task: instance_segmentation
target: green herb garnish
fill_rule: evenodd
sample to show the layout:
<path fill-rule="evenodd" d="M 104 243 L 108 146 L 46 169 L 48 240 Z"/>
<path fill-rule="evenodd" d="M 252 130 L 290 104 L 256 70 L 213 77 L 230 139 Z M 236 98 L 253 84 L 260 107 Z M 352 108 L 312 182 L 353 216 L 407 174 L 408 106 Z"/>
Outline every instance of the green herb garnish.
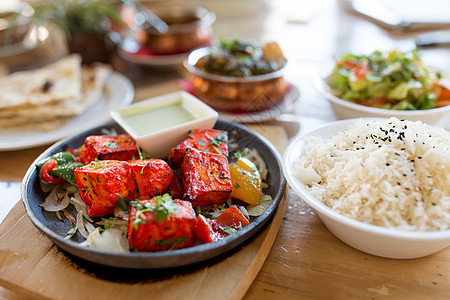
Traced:
<path fill-rule="evenodd" d="M 107 142 L 103 143 L 103 146 L 109 148 L 114 149 L 119 148 L 118 141 L 113 141 L 115 142 Z"/>
<path fill-rule="evenodd" d="M 73 237 L 73 236 L 77 231 L 77 229 L 72 227 L 71 227 L 69 231 L 66 234 L 66 235 L 65 239 L 69 239 Z"/>
<path fill-rule="evenodd" d="M 118 193 L 115 194 L 121 197 L 120 198 L 116 203 L 123 211 L 128 212 L 129 210 L 129 208 L 127 204 L 126 197 Z"/>
<path fill-rule="evenodd" d="M 169 239 L 167 240 L 155 240 L 155 244 L 159 245 L 160 246 L 167 246 L 172 244 L 172 246 L 166 251 L 170 251 L 173 250 L 175 246 L 186 241 L 188 238 L 187 236 L 183 236 L 183 237 Z"/>
<path fill-rule="evenodd" d="M 136 230 L 139 224 L 145 224 L 146 220 L 145 212 L 154 212 L 157 220 L 159 222 L 169 219 L 172 214 L 176 215 L 179 211 L 175 201 L 174 202 L 169 194 L 165 194 L 161 196 L 156 196 L 154 199 L 154 206 L 147 202 L 142 202 L 138 200 L 131 201 L 130 205 L 136 208 L 136 214 L 135 219 L 133 222 L 133 226 Z"/>
<path fill-rule="evenodd" d="M 210 139 L 210 145 L 219 147 L 223 142 L 228 142 L 228 137 L 226 135 L 222 134 L 217 134 L 214 139 Z"/>

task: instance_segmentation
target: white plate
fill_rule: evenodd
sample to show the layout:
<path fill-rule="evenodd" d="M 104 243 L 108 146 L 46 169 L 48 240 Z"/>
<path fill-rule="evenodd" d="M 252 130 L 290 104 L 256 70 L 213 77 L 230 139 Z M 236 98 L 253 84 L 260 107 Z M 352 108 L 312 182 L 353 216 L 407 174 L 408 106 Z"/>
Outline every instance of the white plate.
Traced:
<path fill-rule="evenodd" d="M 290 112 L 294 109 L 294 106 L 299 97 L 300 93 L 298 88 L 294 85 L 290 83 L 290 89 L 286 93 L 283 98 L 281 102 L 267 110 L 257 112 L 247 113 L 248 114 L 240 113 L 233 113 L 218 111 L 219 115 L 219 118 L 224 119 L 229 121 L 233 121 L 243 123 L 256 123 L 271 120 L 276 118 L 282 114 Z"/>
<path fill-rule="evenodd" d="M 58 140 L 76 133 L 81 132 L 100 125 L 110 120 L 109 111 L 128 106 L 132 101 L 134 97 L 134 89 L 132 84 L 129 79 L 119 73 L 115 72 L 111 74 L 106 83 L 103 94 L 100 99 L 96 102 L 85 112 L 66 121 L 62 127 L 53 131 L 39 131 L 12 129 L 0 129 L 0 151 L 16 150 L 34 147 L 52 143 Z"/>

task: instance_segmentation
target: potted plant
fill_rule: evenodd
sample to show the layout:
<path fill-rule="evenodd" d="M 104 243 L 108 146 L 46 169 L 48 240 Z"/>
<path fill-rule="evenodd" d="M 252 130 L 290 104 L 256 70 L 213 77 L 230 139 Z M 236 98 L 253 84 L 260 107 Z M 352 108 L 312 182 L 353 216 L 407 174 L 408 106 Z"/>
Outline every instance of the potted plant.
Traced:
<path fill-rule="evenodd" d="M 40 0 L 28 3 L 32 9 L 32 14 L 30 14 L 30 21 L 36 23 L 49 23 L 55 25 L 61 29 L 65 35 L 67 40 L 69 52 L 81 54 L 84 63 L 90 63 L 96 61 L 105 62 L 109 62 L 111 54 L 114 49 L 114 45 L 109 38 L 109 34 L 112 22 L 118 22 L 120 18 L 118 9 L 116 5 L 118 1 L 112 0 Z"/>

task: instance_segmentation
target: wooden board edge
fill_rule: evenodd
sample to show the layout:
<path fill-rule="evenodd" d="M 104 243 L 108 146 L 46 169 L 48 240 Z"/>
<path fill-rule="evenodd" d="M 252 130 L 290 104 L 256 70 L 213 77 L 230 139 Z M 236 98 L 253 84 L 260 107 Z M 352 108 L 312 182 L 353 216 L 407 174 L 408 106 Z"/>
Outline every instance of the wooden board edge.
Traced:
<path fill-rule="evenodd" d="M 238 284 L 231 296 L 230 299 L 242 299 L 259 272 L 267 257 L 271 249 L 276 238 L 287 207 L 288 187 L 287 187 L 284 195 L 270 225 L 269 231 L 262 244 L 258 253 L 240 282 Z"/>

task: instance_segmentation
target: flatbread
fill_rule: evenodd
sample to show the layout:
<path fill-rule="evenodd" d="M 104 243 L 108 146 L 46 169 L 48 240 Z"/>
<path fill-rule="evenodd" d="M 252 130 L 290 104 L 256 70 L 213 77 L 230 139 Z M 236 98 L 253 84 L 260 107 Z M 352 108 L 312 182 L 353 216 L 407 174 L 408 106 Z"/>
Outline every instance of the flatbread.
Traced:
<path fill-rule="evenodd" d="M 105 64 L 99 63 L 89 66 L 81 66 L 81 61 L 76 56 L 72 56 L 68 59 L 72 62 L 78 61 L 80 74 L 79 79 L 73 79 L 80 82 L 80 90 L 76 93 L 67 93 L 70 97 L 59 99 L 54 99 L 44 102 L 40 102 L 36 100 L 32 100 L 25 104 L 14 106 L 0 108 L 0 128 L 9 129 L 19 129 L 39 131 L 50 131 L 58 128 L 71 117 L 81 114 L 91 107 L 101 97 L 106 81 L 112 70 L 111 66 Z M 54 86 L 59 85 L 59 79 L 54 81 Z M 45 74 L 40 70 L 34 71 L 39 74 Z M 36 76 L 29 74 L 25 77 L 30 78 Z M 66 81 L 69 77 L 63 77 L 61 81 Z M 43 98 L 39 94 L 37 98 Z"/>
<path fill-rule="evenodd" d="M 83 65 L 81 72 L 81 92 L 78 97 L 70 98 L 60 101 L 48 103 L 44 105 L 29 105 L 3 109 L 0 109 L 0 125 L 2 120 L 6 120 L 14 118 L 16 120 L 11 120 L 15 125 L 27 122 L 49 120 L 56 118 L 74 116 L 80 114 L 90 107 L 101 96 L 105 82 L 111 72 L 111 66 L 99 63 L 89 67 Z"/>
<path fill-rule="evenodd" d="M 79 97 L 81 92 L 81 57 L 77 53 L 66 57 L 56 62 L 39 69 L 19 72 L 0 78 L 0 109 L 18 107 L 28 105 L 40 105 Z"/>

